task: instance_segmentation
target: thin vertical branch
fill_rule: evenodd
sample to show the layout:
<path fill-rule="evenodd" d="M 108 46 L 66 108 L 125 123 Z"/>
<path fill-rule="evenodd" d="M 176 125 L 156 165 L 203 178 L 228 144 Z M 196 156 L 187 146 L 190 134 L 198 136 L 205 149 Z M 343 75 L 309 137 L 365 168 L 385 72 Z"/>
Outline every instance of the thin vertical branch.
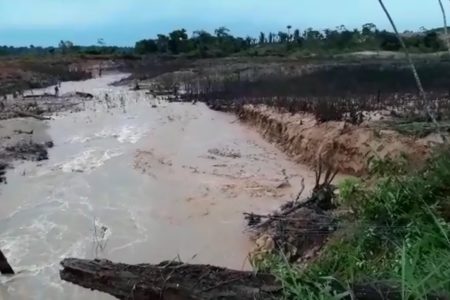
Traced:
<path fill-rule="evenodd" d="M 447 49 L 449 52 L 450 54 L 450 40 L 448 34 L 447 19 L 445 10 L 443 5 L 442 0 L 438 0 L 442 14 L 443 17 L 444 29 L 445 38 Z"/>
<path fill-rule="evenodd" d="M 383 0 L 378 0 L 392 27 L 394 31 L 396 36 L 400 43 L 404 51 L 405 56 L 408 62 L 415 79 L 420 94 L 428 115 L 436 127 L 436 129 L 441 136 L 444 141 L 446 141 L 446 137 L 440 133 L 440 128 L 438 123 L 431 109 L 430 103 L 424 90 L 422 83 L 412 59 L 409 51 L 395 24 L 395 23 L 386 7 L 383 2 Z"/>

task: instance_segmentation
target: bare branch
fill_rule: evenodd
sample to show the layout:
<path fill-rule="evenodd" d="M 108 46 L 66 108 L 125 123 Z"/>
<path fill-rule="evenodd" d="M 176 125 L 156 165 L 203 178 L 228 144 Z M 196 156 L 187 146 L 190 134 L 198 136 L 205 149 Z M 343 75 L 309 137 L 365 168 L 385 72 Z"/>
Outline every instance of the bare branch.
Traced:
<path fill-rule="evenodd" d="M 446 13 L 443 5 L 442 0 L 438 0 L 442 14 L 443 18 L 444 28 L 445 39 L 447 47 L 447 49 L 449 52 L 450 54 L 450 40 L 448 35 L 447 20 Z"/>
<path fill-rule="evenodd" d="M 297 195 L 296 200 L 295 198 L 294 203 L 297 203 L 300 199 L 301 196 L 305 188 L 304 182 L 304 178 L 302 176 L 301 187 L 301 188 L 298 194 Z"/>
<path fill-rule="evenodd" d="M 316 163 L 316 167 L 314 171 L 315 171 L 315 177 L 316 181 L 315 183 L 315 187 L 319 187 L 320 183 L 321 176 L 322 172 L 322 159 L 320 154 L 319 157 Z"/>

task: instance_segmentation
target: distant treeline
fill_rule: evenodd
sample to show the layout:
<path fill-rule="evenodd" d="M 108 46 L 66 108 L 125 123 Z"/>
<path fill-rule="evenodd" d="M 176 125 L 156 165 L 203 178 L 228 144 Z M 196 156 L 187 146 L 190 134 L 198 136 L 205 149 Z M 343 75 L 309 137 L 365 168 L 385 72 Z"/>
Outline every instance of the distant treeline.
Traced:
<path fill-rule="evenodd" d="M 66 54 L 75 54 L 98 55 L 119 55 L 134 54 L 134 48 L 132 47 L 104 46 L 106 45 L 80 46 L 76 45 L 70 41 L 60 41 L 58 47 L 44 47 L 31 45 L 26 47 L 0 46 L 0 56 L 11 56 L 34 55 L 43 55 Z"/>
<path fill-rule="evenodd" d="M 11 55 L 77 54 L 96 55 L 131 55 L 135 54 L 142 55 L 150 54 L 173 55 L 181 55 L 189 57 L 223 57 L 235 54 L 241 54 L 245 56 L 265 56 L 274 55 L 283 56 L 295 52 L 303 52 L 307 54 L 328 54 L 369 50 L 376 50 L 396 51 L 400 50 L 401 46 L 396 36 L 391 32 L 377 29 L 373 23 L 363 24 L 362 29 L 348 29 L 342 25 L 332 29 L 318 30 L 311 28 L 301 31 L 288 26 L 282 31 L 265 33 L 261 32 L 258 37 L 240 37 L 232 35 L 227 27 L 220 27 L 212 33 L 203 30 L 195 31 L 190 35 L 185 29 L 178 29 L 166 34 L 159 34 L 154 38 L 144 39 L 136 42 L 135 47 L 128 47 L 106 46 L 102 39 L 98 40 L 97 45 L 91 46 L 79 46 L 69 41 L 60 41 L 58 47 L 36 47 L 32 45 L 25 47 L 0 46 L 0 56 Z M 403 37 L 407 46 L 414 52 L 420 52 L 424 53 L 445 50 L 445 46 L 440 36 L 440 30 L 427 30 L 422 28 L 420 32 L 404 32 Z"/>
<path fill-rule="evenodd" d="M 237 53 L 241 53 L 249 55 L 260 55 L 283 54 L 296 51 L 302 51 L 314 53 L 333 53 L 368 50 L 375 50 L 398 51 L 402 47 L 394 33 L 384 30 L 378 30 L 374 24 L 364 24 L 361 29 L 348 29 L 343 25 L 333 29 L 317 30 L 310 28 L 303 31 L 287 26 L 285 31 L 280 31 L 276 33 L 271 32 L 267 33 L 261 32 L 258 38 L 248 36 L 244 38 L 233 36 L 227 28 L 223 27 L 218 28 L 212 33 L 203 30 L 194 32 L 190 37 L 185 29 L 174 30 L 167 35 L 159 34 L 153 39 L 146 39 L 136 42 L 135 49 L 137 54 L 165 53 L 170 54 L 184 54 L 196 57 L 215 57 L 226 56 Z M 436 29 L 429 31 L 422 28 L 422 32 L 404 32 L 403 37 L 407 46 L 416 52 L 434 52 L 446 49 Z"/>

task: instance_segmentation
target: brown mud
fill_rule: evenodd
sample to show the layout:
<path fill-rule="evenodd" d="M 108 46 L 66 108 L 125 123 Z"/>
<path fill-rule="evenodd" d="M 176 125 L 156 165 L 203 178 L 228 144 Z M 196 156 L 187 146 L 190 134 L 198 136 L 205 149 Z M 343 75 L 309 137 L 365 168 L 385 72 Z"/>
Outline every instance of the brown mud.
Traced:
<path fill-rule="evenodd" d="M 107 72 L 114 71 L 125 65 L 125 60 L 112 57 L 89 57 L 67 56 L 44 56 L 40 57 L 19 58 L 11 57 L 0 58 L 0 96 L 16 93 L 19 94 L 23 91 L 38 88 L 44 88 L 58 83 L 62 81 L 75 81 L 84 80 L 98 76 Z"/>
<path fill-rule="evenodd" d="M 12 168 L 14 161 L 22 160 L 25 161 L 37 161 L 37 162 L 48 159 L 48 153 L 47 149 L 53 147 L 53 143 L 50 138 L 45 132 L 46 125 L 41 121 L 33 119 L 24 120 L 20 119 L 12 119 L 10 120 L 5 120 L 0 123 L 0 182 L 6 183 L 6 173 L 8 168 Z"/>
<path fill-rule="evenodd" d="M 9 98 L 0 100 L 0 120 L 22 117 L 31 117 L 40 120 L 46 120 L 50 119 L 49 115 L 57 112 L 66 111 L 79 111 L 84 102 L 87 97 L 74 94 L 66 94 L 56 97 L 55 95 L 51 95 L 47 94 L 27 95 L 16 98 Z"/>
<path fill-rule="evenodd" d="M 319 123 L 312 115 L 304 113 L 291 114 L 282 112 L 264 105 L 245 105 L 238 113 L 239 119 L 252 125 L 268 140 L 274 143 L 299 163 L 307 164 L 311 166 L 316 162 L 319 157 L 342 173 L 352 175 L 362 175 L 368 172 L 370 158 L 393 158 L 404 156 L 413 164 L 422 162 L 430 152 L 430 147 L 422 140 L 402 135 L 392 130 L 376 130 L 367 125 L 354 125 L 340 121 L 334 121 Z"/>

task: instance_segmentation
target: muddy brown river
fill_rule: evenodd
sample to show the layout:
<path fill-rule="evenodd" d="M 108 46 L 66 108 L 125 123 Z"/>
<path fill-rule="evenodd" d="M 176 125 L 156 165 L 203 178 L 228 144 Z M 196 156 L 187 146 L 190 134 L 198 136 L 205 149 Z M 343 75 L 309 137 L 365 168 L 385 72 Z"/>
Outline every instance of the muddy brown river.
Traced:
<path fill-rule="evenodd" d="M 209 110 L 204 104 L 170 103 L 155 99 L 141 91 L 130 91 L 124 87 L 113 87 L 108 84 L 123 78 L 123 73 L 80 82 L 62 83 L 61 92 L 82 91 L 96 94 L 96 100 L 85 102 L 83 111 L 58 113 L 49 121 L 22 119 L 2 121 L 2 128 L 28 126 L 36 129 L 35 135 L 49 136 L 56 146 L 49 150 L 49 160 L 41 162 L 17 162 L 14 169 L 7 172 L 8 184 L 0 186 L 0 247 L 18 273 L 12 277 L 0 277 L 0 299 L 112 299 L 106 295 L 89 291 L 61 281 L 59 277 L 59 261 L 66 257 L 91 258 L 103 258 L 126 263 L 158 263 L 164 260 L 180 259 L 190 263 L 207 263 L 238 269 L 248 269 L 247 255 L 253 245 L 246 234 L 242 212 L 266 213 L 278 207 L 282 202 L 294 198 L 300 187 L 301 178 L 305 177 L 306 195 L 313 184 L 313 174 L 306 168 L 293 163 L 281 152 L 260 137 L 255 130 L 239 122 L 234 115 Z"/>

